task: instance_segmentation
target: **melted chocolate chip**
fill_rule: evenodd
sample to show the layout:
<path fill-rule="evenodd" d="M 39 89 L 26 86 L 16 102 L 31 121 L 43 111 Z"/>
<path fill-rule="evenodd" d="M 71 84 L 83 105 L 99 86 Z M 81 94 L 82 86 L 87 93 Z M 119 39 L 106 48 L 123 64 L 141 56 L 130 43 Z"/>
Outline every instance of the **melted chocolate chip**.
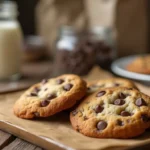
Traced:
<path fill-rule="evenodd" d="M 61 84 L 65 81 L 62 79 L 58 79 L 57 81 L 56 79 L 56 84 Z"/>
<path fill-rule="evenodd" d="M 84 121 L 89 119 L 88 118 L 88 117 L 85 116 L 83 117 Z"/>
<path fill-rule="evenodd" d="M 123 111 L 119 114 L 122 116 L 131 116 L 131 114 L 130 113 L 126 111 Z"/>
<path fill-rule="evenodd" d="M 97 129 L 99 130 L 103 130 L 107 127 L 107 123 L 104 121 L 99 121 L 97 124 Z"/>
<path fill-rule="evenodd" d="M 73 86 L 72 84 L 67 84 L 66 85 L 65 84 L 63 88 L 65 91 L 69 91 Z"/>
<path fill-rule="evenodd" d="M 97 93 L 96 97 L 100 97 L 104 95 L 105 95 L 106 92 L 104 91 L 99 91 L 101 92 Z"/>
<path fill-rule="evenodd" d="M 75 116 L 78 112 L 79 111 L 76 110 L 72 111 L 72 115 Z"/>
<path fill-rule="evenodd" d="M 95 107 L 95 112 L 97 113 L 101 113 L 102 112 L 104 108 L 102 106 L 98 105 Z"/>
<path fill-rule="evenodd" d="M 142 106 L 146 106 L 146 102 L 141 98 L 139 98 L 135 101 L 135 105 L 140 106 L 138 107 Z"/>
<path fill-rule="evenodd" d="M 146 114 L 142 114 L 141 117 L 143 121 L 143 122 L 147 122 L 150 121 L 150 119 Z"/>
<path fill-rule="evenodd" d="M 47 100 L 43 100 L 41 103 L 41 107 L 46 107 L 50 102 Z"/>
<path fill-rule="evenodd" d="M 115 88 L 116 87 L 120 86 L 120 84 L 118 83 L 114 83 Z"/>
<path fill-rule="evenodd" d="M 49 94 L 46 99 L 48 101 L 52 100 L 52 99 L 56 98 L 56 95 L 54 94 Z"/>
<path fill-rule="evenodd" d="M 30 96 L 37 96 L 37 93 L 36 92 L 32 92 L 31 91 Z"/>
<path fill-rule="evenodd" d="M 34 89 L 35 94 L 36 92 L 37 94 L 40 90 L 40 88 L 36 87 Z"/>
<path fill-rule="evenodd" d="M 126 97 L 126 95 L 122 93 L 120 93 L 119 96 L 120 99 L 125 99 Z"/>
<path fill-rule="evenodd" d="M 122 99 L 117 99 L 114 101 L 114 105 L 121 105 L 125 104 L 125 101 Z"/>
<path fill-rule="evenodd" d="M 48 82 L 48 79 L 43 79 L 42 82 L 42 84 L 44 84 Z"/>
<path fill-rule="evenodd" d="M 87 87 L 87 90 L 90 91 L 92 89 L 89 87 Z"/>
<path fill-rule="evenodd" d="M 117 125 L 122 126 L 124 125 L 123 121 L 119 120 L 117 120 Z"/>
<path fill-rule="evenodd" d="M 40 91 L 40 88 L 37 87 L 36 86 L 30 94 L 30 96 L 38 96 L 38 92 Z"/>

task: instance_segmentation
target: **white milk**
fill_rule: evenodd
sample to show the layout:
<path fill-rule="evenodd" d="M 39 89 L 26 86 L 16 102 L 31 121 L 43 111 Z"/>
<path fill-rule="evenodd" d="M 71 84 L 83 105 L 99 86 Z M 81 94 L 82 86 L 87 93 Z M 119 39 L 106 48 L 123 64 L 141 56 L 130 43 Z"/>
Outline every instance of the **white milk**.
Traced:
<path fill-rule="evenodd" d="M 0 21 L 0 79 L 5 79 L 9 78 L 13 75 L 18 74 L 20 73 L 21 57 L 22 36 L 20 28 L 17 22 L 4 21 Z"/>
<path fill-rule="evenodd" d="M 5 1 L 1 3 L 0 4 L 0 80 L 5 79 L 14 78 L 12 79 L 17 79 L 18 76 L 19 78 L 21 63 L 21 56 L 22 38 L 22 34 L 19 23 L 18 22 L 16 18 L 17 18 L 17 6 L 15 2 L 11 1 Z"/>

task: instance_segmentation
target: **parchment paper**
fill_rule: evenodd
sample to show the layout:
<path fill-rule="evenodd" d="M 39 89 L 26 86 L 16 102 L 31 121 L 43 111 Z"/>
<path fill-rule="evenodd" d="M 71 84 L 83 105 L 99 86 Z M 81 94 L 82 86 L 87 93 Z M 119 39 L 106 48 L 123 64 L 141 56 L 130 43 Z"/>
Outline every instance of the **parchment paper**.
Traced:
<path fill-rule="evenodd" d="M 124 147 L 136 145 L 148 142 L 150 142 L 150 132 L 146 132 L 141 136 L 137 138 L 125 140 L 115 139 L 99 139 L 87 137 L 73 130 L 70 124 L 69 119 L 69 111 L 65 111 L 57 114 L 51 117 L 46 118 L 42 119 L 29 120 L 25 120 L 18 118 L 15 116 L 13 114 L 12 108 L 14 103 L 19 97 L 22 93 L 23 92 L 15 92 L 17 93 L 6 94 L 0 95 L 0 128 L 1 128 L 27 140 L 43 147 L 51 150 L 58 149 L 67 149 L 72 150 L 76 149 L 85 150 L 97 150 L 105 149 L 109 150 L 110 149 L 117 149 L 117 147 L 122 147 L 121 150 Z M 111 77 L 111 74 L 101 71 L 97 68 L 94 68 L 90 75 L 85 79 L 87 79 L 106 78 Z M 144 86 L 143 90 L 148 92 L 148 88 Z M 45 141 L 43 138 L 41 140 L 36 137 L 45 137 Z M 56 147 L 52 146 L 54 145 L 58 145 Z"/>

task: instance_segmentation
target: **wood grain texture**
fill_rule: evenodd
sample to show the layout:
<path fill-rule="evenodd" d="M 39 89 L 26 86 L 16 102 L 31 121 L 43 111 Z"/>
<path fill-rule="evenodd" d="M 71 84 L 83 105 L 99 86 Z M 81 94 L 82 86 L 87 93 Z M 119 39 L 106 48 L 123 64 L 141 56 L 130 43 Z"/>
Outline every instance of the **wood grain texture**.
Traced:
<path fill-rule="evenodd" d="M 18 138 L 17 137 L 14 141 L 4 148 L 2 149 L 5 150 L 42 150 L 42 149 L 25 141 Z"/>
<path fill-rule="evenodd" d="M 4 147 L 14 140 L 16 138 L 14 136 L 10 134 L 0 130 L 0 149 L 4 148 Z"/>

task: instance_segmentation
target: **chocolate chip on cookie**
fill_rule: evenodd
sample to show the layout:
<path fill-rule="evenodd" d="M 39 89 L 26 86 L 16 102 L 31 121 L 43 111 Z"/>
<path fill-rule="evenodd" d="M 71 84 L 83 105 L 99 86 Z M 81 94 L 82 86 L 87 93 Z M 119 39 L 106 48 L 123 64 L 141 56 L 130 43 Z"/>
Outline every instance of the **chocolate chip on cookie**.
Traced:
<path fill-rule="evenodd" d="M 101 113 L 102 112 L 104 108 L 100 105 L 96 105 L 95 110 L 96 113 Z"/>
<path fill-rule="evenodd" d="M 119 120 L 117 120 L 116 123 L 116 125 L 121 126 L 125 125 L 124 124 L 123 121 Z"/>
<path fill-rule="evenodd" d="M 100 97 L 102 96 L 105 95 L 106 92 L 105 91 L 101 91 L 95 96 Z"/>
<path fill-rule="evenodd" d="M 75 110 L 73 112 L 72 110 L 72 115 L 74 115 L 74 116 L 79 112 Z"/>
<path fill-rule="evenodd" d="M 88 118 L 89 117 L 85 116 L 83 117 L 84 121 L 88 120 Z"/>
<path fill-rule="evenodd" d="M 146 102 L 141 98 L 138 98 L 135 102 L 136 105 L 140 107 L 141 106 L 146 106 Z"/>
<path fill-rule="evenodd" d="M 121 105 L 125 104 L 125 101 L 122 99 L 117 99 L 114 101 L 114 105 Z"/>
<path fill-rule="evenodd" d="M 114 87 L 117 87 L 121 85 L 118 83 L 114 83 Z"/>
<path fill-rule="evenodd" d="M 147 114 L 142 114 L 141 117 L 144 122 L 146 122 L 150 121 L 150 116 L 149 118 Z"/>
<path fill-rule="evenodd" d="M 62 79 L 58 79 L 57 81 L 56 79 L 56 84 L 61 84 L 65 81 Z"/>
<path fill-rule="evenodd" d="M 49 101 L 57 97 L 56 94 L 48 94 L 48 97 L 47 95 L 46 100 L 50 100 Z"/>
<path fill-rule="evenodd" d="M 45 107 L 51 102 L 47 100 L 43 100 L 42 102 L 41 100 L 41 107 Z"/>
<path fill-rule="evenodd" d="M 131 114 L 130 113 L 126 111 L 123 111 L 119 114 L 122 116 L 131 116 Z"/>
<path fill-rule="evenodd" d="M 65 84 L 63 88 L 65 91 L 69 91 L 73 86 L 72 84 L 67 84 L 66 85 Z"/>
<path fill-rule="evenodd" d="M 38 96 L 38 94 L 40 90 L 40 88 L 35 86 L 31 92 L 29 96 Z"/>
<path fill-rule="evenodd" d="M 14 109 L 14 114 L 19 117 L 22 118 L 27 118 L 27 119 L 36 117 L 35 112 L 40 114 L 39 118 L 40 117 L 47 117 L 57 113 L 63 110 L 70 108 L 76 104 L 76 102 L 80 100 L 85 96 L 87 88 L 86 86 L 86 82 L 82 80 L 79 76 L 70 74 L 71 75 L 63 75 L 55 78 L 49 79 L 45 79 L 41 82 L 35 85 L 34 85 L 30 88 L 24 93 L 22 95 L 16 103 L 15 102 Z"/>
<path fill-rule="evenodd" d="M 125 99 L 126 97 L 126 95 L 122 93 L 119 93 L 119 98 L 121 99 Z"/>
<path fill-rule="evenodd" d="M 99 121 L 97 124 L 97 129 L 99 130 L 103 130 L 107 127 L 107 123 L 104 121 Z"/>
<path fill-rule="evenodd" d="M 35 92 L 31 92 L 30 95 L 31 96 L 37 96 L 39 95 Z"/>
<path fill-rule="evenodd" d="M 144 133 L 146 129 L 150 127 L 150 98 L 146 95 L 135 89 L 129 90 L 128 87 L 115 87 L 111 88 L 108 88 L 102 89 L 98 92 L 93 93 L 86 96 L 84 100 L 74 109 L 77 111 L 83 110 L 82 111 L 81 115 L 74 115 L 70 114 L 70 118 L 72 126 L 76 129 L 77 125 L 80 129 L 80 133 L 81 133 L 87 136 L 101 138 L 130 138 L 135 137 Z M 88 116 L 88 120 L 84 121 L 84 116 Z M 145 106 L 141 108 L 138 108 L 142 106 Z M 139 97 L 140 94 L 140 99 Z"/>
<path fill-rule="evenodd" d="M 90 91 L 92 89 L 89 87 L 87 87 L 87 91 Z"/>
<path fill-rule="evenodd" d="M 34 90 L 35 93 L 37 93 L 41 90 L 40 89 L 39 87 L 35 87 Z"/>

